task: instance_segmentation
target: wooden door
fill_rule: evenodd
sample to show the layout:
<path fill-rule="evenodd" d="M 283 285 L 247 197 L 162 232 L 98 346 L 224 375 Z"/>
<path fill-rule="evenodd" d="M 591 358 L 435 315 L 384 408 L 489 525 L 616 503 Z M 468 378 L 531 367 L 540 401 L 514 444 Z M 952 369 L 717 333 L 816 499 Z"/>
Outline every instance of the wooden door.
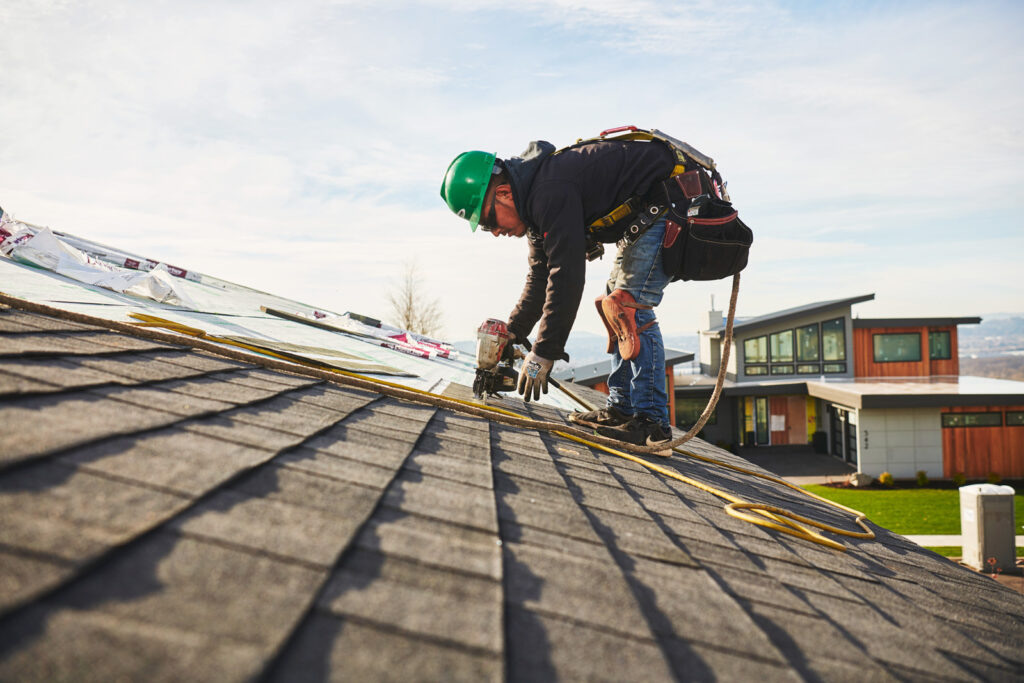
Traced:
<path fill-rule="evenodd" d="M 783 445 L 791 443 L 789 439 L 789 431 L 790 421 L 788 418 L 788 401 L 786 396 L 773 396 L 769 398 L 769 419 L 770 439 L 772 445 Z"/>
<path fill-rule="evenodd" d="M 788 444 L 800 445 L 808 443 L 807 426 L 806 401 L 804 396 L 789 396 L 787 399 L 787 419 L 786 423 Z"/>

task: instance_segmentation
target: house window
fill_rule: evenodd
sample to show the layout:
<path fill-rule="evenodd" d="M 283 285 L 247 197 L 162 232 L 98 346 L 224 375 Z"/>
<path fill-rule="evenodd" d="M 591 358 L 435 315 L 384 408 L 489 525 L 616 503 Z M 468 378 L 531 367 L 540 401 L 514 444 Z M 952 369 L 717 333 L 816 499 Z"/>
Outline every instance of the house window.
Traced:
<path fill-rule="evenodd" d="M 675 401 L 676 405 L 676 425 L 681 428 L 689 428 L 696 424 L 707 405 L 707 400 L 703 398 L 686 398 L 677 396 Z M 706 423 L 706 425 L 712 425 L 717 424 L 717 406 Z"/>
<path fill-rule="evenodd" d="M 768 369 L 767 365 L 746 365 L 744 368 L 744 375 L 768 375 Z"/>
<path fill-rule="evenodd" d="M 821 366 L 817 364 L 798 364 L 797 367 L 797 374 L 821 374 Z"/>
<path fill-rule="evenodd" d="M 929 331 L 929 354 L 930 360 L 946 360 L 951 359 L 951 336 L 949 331 Z"/>
<path fill-rule="evenodd" d="M 786 374 L 794 374 L 794 366 L 790 364 L 786 364 L 778 365 L 773 364 L 771 367 L 771 375 Z"/>
<path fill-rule="evenodd" d="M 874 359 L 875 363 L 892 362 L 914 362 L 921 361 L 921 333 L 896 333 L 892 334 L 873 334 Z"/>
<path fill-rule="evenodd" d="M 847 368 L 846 363 L 826 363 L 824 366 L 824 371 L 826 374 L 833 373 L 845 373 Z"/>
<path fill-rule="evenodd" d="M 797 356 L 797 360 L 803 362 L 815 362 L 819 361 L 819 333 L 817 324 L 803 327 L 796 329 Z"/>
<path fill-rule="evenodd" d="M 1024 411 L 1007 411 L 1006 416 L 1006 426 L 1024 426 Z"/>
<path fill-rule="evenodd" d="M 821 324 L 822 330 L 822 343 L 823 359 L 826 361 L 845 361 L 845 320 L 841 318 L 833 320 L 826 321 Z"/>
<path fill-rule="evenodd" d="M 1002 426 L 1002 413 L 998 412 L 970 412 L 966 413 L 942 413 L 942 428 L 969 427 L 985 427 Z"/>
<path fill-rule="evenodd" d="M 770 334 L 770 350 L 772 363 L 793 363 L 793 330 L 787 330 Z"/>
<path fill-rule="evenodd" d="M 767 354 L 766 336 L 755 337 L 744 341 L 744 349 L 745 363 L 767 363 L 768 359 Z"/>

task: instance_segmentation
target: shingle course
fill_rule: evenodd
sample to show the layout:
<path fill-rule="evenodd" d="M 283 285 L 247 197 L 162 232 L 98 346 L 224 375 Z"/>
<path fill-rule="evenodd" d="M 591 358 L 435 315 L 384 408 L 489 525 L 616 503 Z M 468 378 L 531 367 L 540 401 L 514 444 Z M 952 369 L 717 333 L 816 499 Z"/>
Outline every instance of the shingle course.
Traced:
<path fill-rule="evenodd" d="M 494 579 L 440 569 L 405 559 L 360 549 L 346 557 L 343 567 L 333 575 L 317 604 L 320 608 L 342 616 L 356 617 L 395 630 L 461 645 L 467 648 L 489 651 L 499 655 L 503 652 L 502 596 L 501 583 Z"/>
<path fill-rule="evenodd" d="M 295 636 L 294 646 L 286 650 L 268 680 L 289 682 L 297 680 L 336 681 L 381 679 L 398 681 L 427 680 L 465 681 L 469 683 L 503 680 L 502 659 L 488 652 L 469 651 L 448 643 L 442 643 L 350 618 L 314 612 Z"/>

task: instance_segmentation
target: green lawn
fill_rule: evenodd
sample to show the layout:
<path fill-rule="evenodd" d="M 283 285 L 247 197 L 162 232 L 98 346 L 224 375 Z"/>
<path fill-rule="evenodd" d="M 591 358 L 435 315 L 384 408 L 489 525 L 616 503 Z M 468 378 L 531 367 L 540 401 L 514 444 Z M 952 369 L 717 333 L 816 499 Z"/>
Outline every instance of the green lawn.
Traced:
<path fill-rule="evenodd" d="M 963 556 L 962 546 L 942 546 L 938 547 L 924 546 L 928 549 L 946 557 L 954 557 L 959 558 Z M 1024 547 L 1018 546 L 1016 549 L 1016 557 L 1024 557 Z"/>
<path fill-rule="evenodd" d="M 816 485 L 808 485 L 803 488 L 820 496 L 865 513 L 872 522 L 902 535 L 944 534 L 960 534 L 959 491 L 955 489 L 920 488 L 868 489 L 842 489 Z M 1014 497 L 1016 518 L 1015 535 L 1024 535 L 1024 495 L 1019 487 Z"/>

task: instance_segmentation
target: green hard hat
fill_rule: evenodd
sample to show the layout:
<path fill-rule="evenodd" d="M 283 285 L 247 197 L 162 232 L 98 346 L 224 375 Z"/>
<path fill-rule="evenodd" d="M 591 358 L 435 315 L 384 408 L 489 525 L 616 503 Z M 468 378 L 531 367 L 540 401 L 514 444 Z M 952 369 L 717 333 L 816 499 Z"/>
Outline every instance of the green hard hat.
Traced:
<path fill-rule="evenodd" d="M 496 155 L 480 151 L 469 151 L 461 154 L 452 161 L 445 175 L 440 192 L 441 196 L 453 213 L 470 221 L 471 230 L 475 232 L 480 220 L 484 199 L 496 160 Z"/>

